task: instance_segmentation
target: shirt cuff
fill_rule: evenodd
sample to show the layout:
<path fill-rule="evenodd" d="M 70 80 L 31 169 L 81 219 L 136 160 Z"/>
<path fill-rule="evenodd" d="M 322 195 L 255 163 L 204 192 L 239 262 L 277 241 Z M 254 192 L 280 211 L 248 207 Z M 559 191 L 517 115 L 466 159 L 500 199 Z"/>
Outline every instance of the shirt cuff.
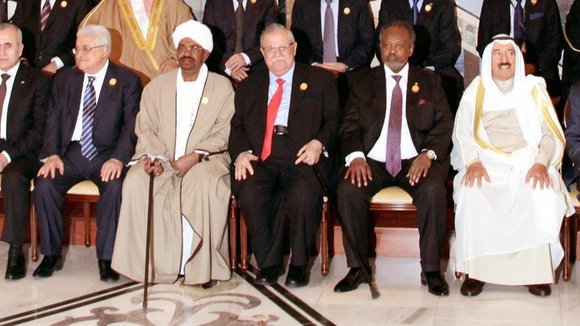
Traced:
<path fill-rule="evenodd" d="M 244 53 L 240 53 L 243 57 L 245 61 L 246 66 L 247 66 L 251 65 L 251 61 L 248 55 Z"/>
<path fill-rule="evenodd" d="M 8 163 L 11 163 L 11 158 L 9 154 L 5 151 L 2 151 L 1 153 L 8 161 Z"/>
<path fill-rule="evenodd" d="M 229 68 L 225 68 L 224 72 L 229 76 L 231 76 L 231 70 Z"/>
<path fill-rule="evenodd" d="M 361 151 L 355 151 L 346 156 L 345 161 L 346 165 L 344 166 L 349 167 L 352 161 L 357 158 L 363 158 L 366 162 L 366 159 L 364 153 Z"/>
<path fill-rule="evenodd" d="M 64 65 L 64 64 L 62 60 L 58 57 L 53 57 L 51 60 L 51 62 L 54 62 L 56 64 L 57 68 L 57 70 L 65 66 Z"/>

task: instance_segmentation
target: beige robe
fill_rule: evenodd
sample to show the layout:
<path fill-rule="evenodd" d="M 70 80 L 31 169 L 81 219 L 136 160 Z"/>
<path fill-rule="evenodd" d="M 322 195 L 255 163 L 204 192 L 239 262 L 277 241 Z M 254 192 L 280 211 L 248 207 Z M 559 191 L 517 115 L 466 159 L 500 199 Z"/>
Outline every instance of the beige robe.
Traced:
<path fill-rule="evenodd" d="M 185 21 L 193 19 L 190 7 L 181 0 L 156 0 L 153 6 L 149 26 L 149 30 L 145 38 L 141 32 L 132 10 L 130 0 L 102 0 L 85 18 L 81 23 L 79 29 L 87 24 L 96 24 L 106 26 L 111 33 L 112 43 L 110 59 L 129 68 L 139 75 L 144 86 L 153 78 L 161 74 L 159 67 L 168 58 L 175 58 L 175 49 L 171 37 L 175 27 Z"/>
<path fill-rule="evenodd" d="M 182 214 L 194 230 L 193 242 L 190 250 L 192 254 L 185 266 L 185 284 L 200 284 L 212 280 L 228 280 L 231 276 L 228 261 L 227 213 L 230 194 L 229 155 L 225 153 L 211 156 L 209 160 L 196 164 L 182 177 L 178 177 L 168 163 L 164 165 L 164 173 L 154 179 L 154 193 L 153 254 L 150 267 L 150 281 L 157 283 L 176 282 L 181 266 L 182 244 Z M 144 280 L 145 243 L 148 187 L 149 177 L 145 172 L 142 164 L 138 163 L 129 169 L 124 182 L 122 203 L 112 265 L 114 269 L 132 279 L 139 281 Z M 172 159 L 175 153 L 176 105 L 176 69 L 153 79 L 144 89 L 136 125 L 137 143 L 135 158 L 148 154 L 159 154 Z M 234 112 L 234 92 L 228 79 L 210 72 L 203 91 L 196 119 L 188 139 L 186 154 L 198 149 L 214 152 L 226 150 L 230 129 L 230 120 Z"/>

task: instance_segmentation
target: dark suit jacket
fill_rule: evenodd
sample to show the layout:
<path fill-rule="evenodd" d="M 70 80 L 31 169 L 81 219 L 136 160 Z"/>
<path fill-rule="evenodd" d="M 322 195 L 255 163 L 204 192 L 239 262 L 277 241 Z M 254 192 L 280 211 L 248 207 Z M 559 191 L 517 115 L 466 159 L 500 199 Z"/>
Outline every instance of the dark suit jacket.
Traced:
<path fill-rule="evenodd" d="M 211 29 L 214 43 L 214 47 L 209 59 L 205 62 L 212 71 L 223 72 L 225 68 L 224 64 L 235 53 L 236 33 L 236 23 L 234 7 L 232 0 L 208 0 L 205 6 L 203 22 Z M 276 23 L 278 19 L 277 12 L 277 7 L 274 0 L 262 0 L 252 1 L 248 0 L 246 6 L 244 16 L 244 34 L 242 39 L 243 51 L 250 59 L 253 66 L 262 62 L 263 58 L 260 49 L 260 36 L 265 27 L 272 23 Z"/>
<path fill-rule="evenodd" d="M 454 66 L 461 52 L 461 36 L 458 29 L 455 8 L 455 1 L 451 0 L 429 1 L 425 0 L 420 11 L 415 29 L 416 35 L 416 39 L 414 53 L 410 60 L 410 63 L 418 66 L 434 66 L 436 71 L 440 71 L 444 67 Z M 378 33 L 382 27 L 396 21 L 406 21 L 413 25 L 413 15 L 408 0 L 383 0 L 379 12 L 379 18 Z"/>
<path fill-rule="evenodd" d="M 424 149 L 434 150 L 439 159 L 433 162 L 433 166 L 448 162 L 448 152 L 453 126 L 453 118 L 441 85 L 441 76 L 410 65 L 407 85 L 406 116 L 412 140 L 416 150 L 420 153 Z M 370 70 L 362 72 L 356 76 L 352 86 L 351 95 L 347 103 L 346 110 L 340 130 L 341 152 L 342 159 L 352 152 L 359 151 L 368 154 L 380 136 L 386 113 L 386 85 L 385 74 L 383 66 L 379 66 Z M 412 92 L 413 85 L 417 85 L 420 90 L 416 93 Z"/>
<path fill-rule="evenodd" d="M 321 69 L 304 64 L 296 63 L 293 79 L 288 125 L 290 152 L 295 153 L 304 145 L 313 139 L 319 140 L 331 155 L 336 147 L 338 123 L 338 96 L 334 79 L 331 74 Z M 260 71 L 250 76 L 242 82 L 236 92 L 235 101 L 236 111 L 232 120 L 229 141 L 229 152 L 233 162 L 241 152 L 250 150 L 258 155 L 262 149 L 265 129 L 267 109 L 269 76 L 267 71 Z M 297 168 L 318 186 L 318 182 L 311 168 L 301 163 Z M 322 172 L 328 174 L 330 167 L 323 156 L 321 156 L 321 165 Z"/>
<path fill-rule="evenodd" d="M 539 75 L 549 80 L 560 80 L 557 66 L 561 56 L 562 46 L 562 30 L 560 18 L 560 13 L 555 0 L 537 0 L 534 5 L 531 1 L 526 1 L 524 10 L 525 20 L 524 26 L 526 43 L 536 51 L 538 58 Z M 481 11 L 478 35 L 478 42 L 477 49 L 481 56 L 486 45 L 490 43 L 492 37 L 498 34 L 510 34 L 510 23 L 511 21 L 510 10 L 511 1 L 507 0 L 484 0 Z"/>
<path fill-rule="evenodd" d="M 139 78 L 132 72 L 109 61 L 109 64 L 98 100 L 93 127 L 93 141 L 99 155 L 106 155 L 127 164 L 134 152 L 136 141 L 135 130 L 135 118 L 138 111 L 141 93 L 141 84 Z M 47 129 L 43 149 L 40 157 L 44 158 L 56 154 L 62 157 L 66 152 L 70 144 L 78 115 L 80 110 L 84 73 L 75 67 L 58 72 L 53 82 L 49 114 L 47 122 Z"/>
<path fill-rule="evenodd" d="M 357 69 L 370 66 L 374 53 L 375 40 L 373 26 L 373 20 L 368 1 L 364 0 L 339 0 L 337 41 L 339 56 L 338 61 L 343 63 L 352 69 Z M 321 26 L 321 1 L 313 0 L 295 0 L 292 12 L 292 27 L 298 46 L 297 60 L 308 63 L 323 61 L 323 42 Z"/>
<path fill-rule="evenodd" d="M 20 64 L 15 77 L 13 87 L 11 93 L 5 98 L 9 100 L 6 125 L 6 140 L 0 143 L 0 152 L 5 150 L 13 161 L 25 155 L 32 155 L 36 157 L 43 141 L 43 134 L 45 127 L 50 88 L 51 79 L 47 76 L 35 68 Z"/>
<path fill-rule="evenodd" d="M 580 80 L 580 1 L 576 0 L 572 5 L 566 19 L 565 31 L 567 38 L 564 49 L 564 53 L 562 77 L 563 87 L 565 91 L 576 81 Z"/>
<path fill-rule="evenodd" d="M 90 10 L 93 5 L 87 0 L 57 0 L 52 9 L 45 28 L 44 32 L 40 32 L 40 16 L 41 0 L 19 0 L 12 22 L 22 30 L 24 47 L 23 55 L 32 64 L 40 68 L 45 66 L 50 63 L 53 57 L 59 57 L 63 62 L 65 66 L 74 66 L 74 57 L 72 53 L 72 49 L 75 45 L 77 29 L 81 21 Z"/>
<path fill-rule="evenodd" d="M 566 142 L 566 150 L 571 160 L 575 167 L 574 176 L 577 176 L 580 166 L 580 81 L 576 81 L 570 89 L 568 100 L 568 108 L 566 120 L 567 122 L 567 127 L 565 131 Z"/>

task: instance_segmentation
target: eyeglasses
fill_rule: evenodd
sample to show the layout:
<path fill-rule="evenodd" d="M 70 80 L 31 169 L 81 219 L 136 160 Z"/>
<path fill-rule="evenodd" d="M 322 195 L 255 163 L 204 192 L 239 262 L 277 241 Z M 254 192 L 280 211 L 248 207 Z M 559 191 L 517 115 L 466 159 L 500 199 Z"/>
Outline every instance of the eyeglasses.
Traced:
<path fill-rule="evenodd" d="M 72 49 L 73 54 L 76 55 L 82 53 L 82 52 L 87 53 L 96 48 L 103 47 L 106 45 L 98 45 L 96 46 L 90 47 L 86 46 L 80 47 L 76 47 Z"/>
<path fill-rule="evenodd" d="M 269 54 L 274 54 L 278 51 L 282 52 L 283 53 L 287 53 L 295 42 L 292 42 L 287 45 L 274 46 L 266 48 L 262 48 L 263 51 Z"/>
<path fill-rule="evenodd" d="M 177 46 L 177 51 L 182 53 L 188 51 L 188 50 L 195 54 L 197 54 L 201 53 L 204 49 L 204 48 L 198 45 L 187 45 L 181 44 Z"/>

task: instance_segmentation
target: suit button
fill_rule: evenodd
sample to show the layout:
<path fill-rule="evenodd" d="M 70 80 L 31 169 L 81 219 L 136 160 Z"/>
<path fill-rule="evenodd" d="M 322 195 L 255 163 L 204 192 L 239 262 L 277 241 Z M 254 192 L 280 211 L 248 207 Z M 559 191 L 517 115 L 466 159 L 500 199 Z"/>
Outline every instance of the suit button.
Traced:
<path fill-rule="evenodd" d="M 38 58 L 40 61 L 42 59 L 42 55 L 39 55 Z"/>

